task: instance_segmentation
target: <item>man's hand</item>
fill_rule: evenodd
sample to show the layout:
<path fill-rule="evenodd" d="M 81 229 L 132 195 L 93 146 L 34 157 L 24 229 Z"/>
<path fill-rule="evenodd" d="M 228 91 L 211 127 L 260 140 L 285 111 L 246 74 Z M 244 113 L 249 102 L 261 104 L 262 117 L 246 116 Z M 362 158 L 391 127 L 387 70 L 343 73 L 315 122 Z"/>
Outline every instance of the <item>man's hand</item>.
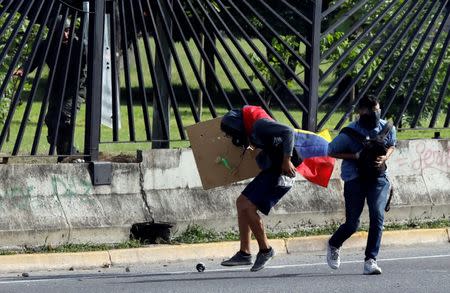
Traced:
<path fill-rule="evenodd" d="M 296 169 L 295 167 L 292 163 L 290 159 L 292 157 L 288 156 L 284 156 L 282 166 L 282 174 L 291 177 L 295 177 L 296 175 Z"/>
<path fill-rule="evenodd" d="M 375 161 L 376 167 L 380 167 L 387 159 L 388 158 L 385 154 L 384 156 L 378 156 Z"/>
<path fill-rule="evenodd" d="M 15 71 L 14 71 L 13 75 L 19 77 L 23 77 L 24 73 L 23 68 L 19 67 L 21 68 L 19 68 Z"/>
<path fill-rule="evenodd" d="M 378 156 L 375 161 L 376 166 L 379 167 L 385 162 L 387 161 L 394 151 L 395 149 L 394 145 L 387 150 L 386 155 L 382 156 Z"/>

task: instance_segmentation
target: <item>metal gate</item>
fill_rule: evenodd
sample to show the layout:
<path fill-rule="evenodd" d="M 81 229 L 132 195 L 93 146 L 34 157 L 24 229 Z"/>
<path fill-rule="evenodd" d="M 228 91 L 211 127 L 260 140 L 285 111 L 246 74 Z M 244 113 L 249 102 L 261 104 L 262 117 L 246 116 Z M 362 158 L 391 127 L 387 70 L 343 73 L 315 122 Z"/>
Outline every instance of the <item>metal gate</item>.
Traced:
<path fill-rule="evenodd" d="M 355 105 L 362 96 L 370 94 L 380 97 L 383 117 L 390 119 L 401 129 L 448 128 L 450 117 L 450 96 L 448 89 L 450 76 L 449 35 L 449 1 L 405 0 L 389 1 L 367 0 L 304 1 L 290 0 L 104 0 L 79 1 L 72 0 L 2 0 L 0 4 L 0 152 L 5 156 L 23 156 L 77 154 L 93 161 L 97 160 L 100 143 L 151 142 L 154 148 L 168 148 L 170 142 L 186 140 L 185 126 L 220 115 L 229 109 L 247 104 L 261 105 L 270 115 L 295 127 L 316 131 L 325 128 L 339 129 L 352 117 Z"/>

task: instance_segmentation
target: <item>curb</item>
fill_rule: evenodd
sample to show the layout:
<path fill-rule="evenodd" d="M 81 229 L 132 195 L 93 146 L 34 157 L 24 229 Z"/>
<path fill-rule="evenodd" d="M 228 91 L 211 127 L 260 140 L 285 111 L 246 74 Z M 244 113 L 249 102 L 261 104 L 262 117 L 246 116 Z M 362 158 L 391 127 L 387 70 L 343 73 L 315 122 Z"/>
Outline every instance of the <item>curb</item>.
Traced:
<path fill-rule="evenodd" d="M 151 263 L 167 262 L 211 258 L 224 258 L 234 254 L 239 249 L 239 242 L 235 241 L 230 242 L 223 242 L 198 244 L 166 245 L 160 245 L 143 248 L 114 250 L 109 251 L 111 258 L 112 265 L 148 264 Z M 271 246 L 273 247 L 278 254 L 286 254 L 286 250 L 285 241 L 280 239 L 275 239 L 270 241 Z M 252 240 L 251 247 L 252 251 L 256 251 L 258 246 L 256 242 Z"/>
<path fill-rule="evenodd" d="M 109 254 L 107 251 L 97 251 L 95 252 L 61 253 L 43 254 L 33 254 L 11 255 L 0 256 L 0 272 L 4 273 L 17 272 L 42 271 L 47 270 L 66 270 L 79 268 L 108 267 L 111 265 Z"/>
<path fill-rule="evenodd" d="M 12 255 L 0 256 L 0 273 L 24 272 L 35 271 L 81 269 L 131 265 L 140 265 L 167 262 L 192 260 L 210 258 L 224 258 L 234 254 L 239 247 L 239 241 L 227 242 L 196 244 L 168 245 L 155 245 L 143 248 L 110 250 L 105 251 L 69 253 L 35 254 Z M 404 246 L 420 244 L 443 243 L 450 243 L 450 227 L 441 229 L 406 230 L 394 231 L 387 231 L 383 232 L 382 246 Z M 329 235 L 283 239 L 271 239 L 270 244 L 279 255 L 302 252 L 325 251 Z M 367 232 L 358 232 L 345 242 L 343 249 L 365 248 L 367 239 Z M 251 247 L 253 251 L 257 251 L 257 243 L 253 240 Z"/>
<path fill-rule="evenodd" d="M 450 243 L 450 228 L 443 228 L 439 229 L 402 230 L 394 231 L 384 231 L 381 245 L 385 247 L 396 246 L 405 246 L 421 244 L 442 243 Z M 326 251 L 327 245 L 327 240 L 331 237 L 327 235 L 322 236 L 315 236 L 286 239 L 288 253 L 310 252 L 319 251 Z M 367 240 L 368 232 L 357 232 L 350 237 L 343 245 L 343 249 L 365 248 Z"/>

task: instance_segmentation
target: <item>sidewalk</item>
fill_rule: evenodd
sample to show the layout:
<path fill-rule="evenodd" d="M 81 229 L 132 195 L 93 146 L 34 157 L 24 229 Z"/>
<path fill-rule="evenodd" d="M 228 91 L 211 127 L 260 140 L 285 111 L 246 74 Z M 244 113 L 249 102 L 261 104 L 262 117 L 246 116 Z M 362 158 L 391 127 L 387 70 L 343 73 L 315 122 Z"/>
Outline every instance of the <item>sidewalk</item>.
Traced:
<path fill-rule="evenodd" d="M 138 265 L 190 260 L 199 260 L 209 258 L 225 258 L 235 253 L 239 247 L 239 242 L 221 242 L 217 243 L 168 245 L 153 245 L 142 248 L 113 250 L 93 252 L 65 253 L 35 254 L 10 255 L 0 256 L 0 273 L 23 272 L 51 270 L 62 270 L 95 268 L 115 266 Z M 450 228 L 442 229 L 425 229 L 390 231 L 383 232 L 382 247 L 397 246 L 402 246 L 422 244 L 449 243 L 450 250 Z M 325 253 L 328 235 L 316 236 L 283 239 L 273 239 L 269 242 L 278 254 L 322 251 Z M 344 244 L 343 249 L 353 248 L 364 248 L 366 244 L 367 232 L 357 232 Z M 257 250 L 256 242 L 252 242 L 253 251 Z"/>

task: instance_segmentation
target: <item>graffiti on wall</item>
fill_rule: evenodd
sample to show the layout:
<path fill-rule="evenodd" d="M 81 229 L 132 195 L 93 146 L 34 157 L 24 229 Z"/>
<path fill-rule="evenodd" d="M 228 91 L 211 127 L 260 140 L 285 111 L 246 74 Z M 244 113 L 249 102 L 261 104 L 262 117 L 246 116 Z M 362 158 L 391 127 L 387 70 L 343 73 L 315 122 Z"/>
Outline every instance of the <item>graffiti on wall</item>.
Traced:
<path fill-rule="evenodd" d="M 37 182 L 34 184 L 19 184 L 10 186 L 6 183 L 2 190 L 0 187 L 0 206 L 2 209 L 13 206 L 19 209 L 24 209 L 30 207 L 31 203 L 36 206 L 47 204 L 48 201 L 36 200 L 44 194 L 48 194 L 47 190 L 41 190 L 47 186 L 51 186 L 51 190 L 50 195 L 56 199 L 62 197 L 87 196 L 79 199 L 88 199 L 87 195 L 91 195 L 93 192 L 93 187 L 91 181 L 82 178 L 52 175 L 54 176 L 47 177 L 51 184 L 47 184 L 44 182 Z"/>
<path fill-rule="evenodd" d="M 447 172 L 450 168 L 450 148 L 446 151 L 442 148 L 438 148 L 434 147 L 428 143 L 424 142 L 417 142 L 412 145 L 412 150 L 406 151 L 404 155 L 396 156 L 393 160 L 393 165 L 399 167 L 399 168 L 406 167 L 412 168 L 416 170 L 420 170 L 424 171 L 428 169 L 435 169 L 439 170 L 443 172 Z"/>

